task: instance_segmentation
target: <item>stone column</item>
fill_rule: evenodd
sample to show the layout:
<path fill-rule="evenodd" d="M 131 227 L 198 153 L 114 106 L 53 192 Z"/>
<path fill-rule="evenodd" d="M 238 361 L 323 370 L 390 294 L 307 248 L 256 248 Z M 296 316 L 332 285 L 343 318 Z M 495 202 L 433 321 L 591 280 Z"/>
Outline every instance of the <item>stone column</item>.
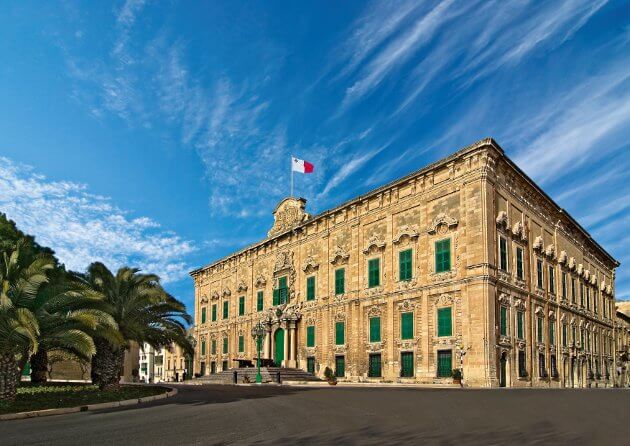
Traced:
<path fill-rule="evenodd" d="M 264 341 L 264 347 L 262 351 L 261 352 L 261 357 L 269 358 L 270 344 L 270 342 L 271 334 L 269 330 L 266 330 Z"/>
<path fill-rule="evenodd" d="M 284 364 L 285 368 L 288 363 L 289 359 L 289 334 L 288 323 L 285 327 L 284 346 Z"/>
<path fill-rule="evenodd" d="M 290 338 L 290 361 L 289 366 L 294 368 L 297 367 L 296 356 L 296 329 L 295 322 L 293 322 L 292 324 L 291 322 L 290 333 L 291 333 Z"/>

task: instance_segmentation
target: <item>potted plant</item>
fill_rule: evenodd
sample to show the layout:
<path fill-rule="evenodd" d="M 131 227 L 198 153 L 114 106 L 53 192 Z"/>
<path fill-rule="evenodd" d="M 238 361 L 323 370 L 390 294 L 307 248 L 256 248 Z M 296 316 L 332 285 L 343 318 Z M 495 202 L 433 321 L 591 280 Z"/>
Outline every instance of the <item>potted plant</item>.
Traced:
<path fill-rule="evenodd" d="M 329 367 L 325 367 L 324 375 L 329 385 L 336 385 L 337 383 L 337 379 L 333 371 Z"/>
<path fill-rule="evenodd" d="M 462 373 L 460 369 L 453 369 L 452 372 L 453 383 L 456 384 L 460 384 L 461 386 L 462 377 Z"/>

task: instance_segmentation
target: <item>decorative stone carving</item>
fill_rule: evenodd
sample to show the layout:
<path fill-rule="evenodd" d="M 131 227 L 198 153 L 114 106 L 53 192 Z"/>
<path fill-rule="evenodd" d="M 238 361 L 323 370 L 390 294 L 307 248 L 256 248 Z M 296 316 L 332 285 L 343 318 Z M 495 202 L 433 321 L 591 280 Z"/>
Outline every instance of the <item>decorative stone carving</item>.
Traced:
<path fill-rule="evenodd" d="M 364 254 L 369 254 L 373 249 L 379 251 L 385 248 L 386 242 L 380 238 L 381 237 L 377 234 L 372 234 L 374 235 L 370 236 L 363 251 Z"/>
<path fill-rule="evenodd" d="M 500 211 L 497 216 L 496 221 L 497 226 L 503 229 L 506 229 L 509 225 L 508 219 L 508 215 L 506 211 Z"/>
<path fill-rule="evenodd" d="M 319 265 L 319 263 L 312 257 L 314 256 L 308 256 L 303 263 L 302 268 L 302 269 L 305 273 L 308 271 L 312 271 L 318 269 Z"/>
<path fill-rule="evenodd" d="M 207 304 L 209 300 L 207 296 L 206 297 L 205 295 L 200 298 L 200 303 L 205 304 L 206 302 Z"/>
<path fill-rule="evenodd" d="M 293 251 L 282 251 L 277 254 L 276 259 L 274 266 L 274 273 L 288 269 L 291 269 L 293 264 Z"/>
<path fill-rule="evenodd" d="M 434 219 L 432 223 L 426 231 L 430 234 L 445 233 L 449 229 L 456 227 L 458 224 L 458 220 L 455 218 L 447 216 L 445 213 L 439 213 Z"/>
<path fill-rule="evenodd" d="M 606 288 L 606 284 L 604 280 L 603 279 L 600 283 L 600 291 L 605 292 Z"/>
<path fill-rule="evenodd" d="M 567 264 L 568 258 L 566 251 L 562 250 L 559 255 L 558 258 L 558 263 L 565 265 Z"/>
<path fill-rule="evenodd" d="M 393 240 L 393 243 L 396 244 L 400 243 L 404 237 L 406 237 L 411 240 L 418 238 L 419 234 L 416 226 L 404 225 L 400 227 L 398 232 L 396 236 Z"/>
<path fill-rule="evenodd" d="M 512 229 L 512 232 L 515 237 L 519 238 L 523 242 L 527 241 L 527 237 L 525 229 L 523 224 L 521 221 L 517 221 L 514 225 Z"/>
<path fill-rule="evenodd" d="M 350 255 L 349 254 L 342 246 L 336 245 L 332 255 L 330 259 L 330 263 L 334 265 L 338 265 L 347 263 L 348 260 Z"/>
<path fill-rule="evenodd" d="M 609 283 L 606 287 L 606 292 L 608 295 L 612 295 L 612 288 L 610 284 Z"/>
<path fill-rule="evenodd" d="M 576 266 L 576 262 L 574 257 L 570 257 L 567 265 L 570 271 L 571 269 L 571 271 L 575 270 Z"/>
<path fill-rule="evenodd" d="M 537 306 L 535 310 L 535 314 L 538 314 L 542 316 L 544 315 L 544 311 L 542 307 L 538 306 Z"/>
<path fill-rule="evenodd" d="M 213 300 L 218 300 L 220 297 L 219 293 L 216 290 L 212 292 L 211 299 Z"/>
<path fill-rule="evenodd" d="M 246 283 L 244 281 L 240 281 L 237 287 L 237 292 L 243 292 L 247 291 L 248 287 Z"/>
<path fill-rule="evenodd" d="M 380 305 L 373 305 L 371 306 L 370 306 L 367 313 L 368 317 L 373 317 L 380 316 L 383 312 L 383 311 Z"/>
<path fill-rule="evenodd" d="M 556 315 L 555 311 L 551 310 L 550 310 L 548 314 L 550 320 L 555 320 L 556 316 Z"/>
<path fill-rule="evenodd" d="M 525 309 L 525 303 L 523 299 L 515 299 L 514 302 L 514 307 L 518 309 L 523 310 Z"/>
<path fill-rule="evenodd" d="M 273 213 L 274 217 L 274 224 L 268 233 L 269 237 L 276 235 L 300 224 L 308 220 L 310 216 L 305 210 L 306 200 L 302 198 L 287 197 L 280 202 L 276 207 Z"/>
<path fill-rule="evenodd" d="M 555 258 L 555 247 L 553 244 L 549 244 L 545 250 L 545 254 L 548 258 L 552 259 Z"/>
<path fill-rule="evenodd" d="M 258 288 L 262 288 L 266 286 L 266 280 L 262 274 L 259 274 L 255 282 L 255 287 Z"/>
<path fill-rule="evenodd" d="M 508 305 L 510 304 L 510 296 L 504 293 L 500 293 L 498 300 L 501 303 Z"/>
<path fill-rule="evenodd" d="M 584 273 L 584 268 L 582 264 L 578 264 L 577 269 L 577 275 L 581 277 Z"/>
<path fill-rule="evenodd" d="M 584 271 L 584 278 L 586 281 L 590 281 L 589 280 L 591 276 L 590 269 L 589 271 L 588 269 Z"/>
<path fill-rule="evenodd" d="M 222 291 L 222 295 L 225 297 L 227 297 L 231 295 L 231 290 L 230 292 L 229 288 L 225 287 Z"/>
<path fill-rule="evenodd" d="M 535 251 L 542 251 L 543 247 L 543 240 L 542 236 L 537 236 L 534 241 L 532 247 Z"/>

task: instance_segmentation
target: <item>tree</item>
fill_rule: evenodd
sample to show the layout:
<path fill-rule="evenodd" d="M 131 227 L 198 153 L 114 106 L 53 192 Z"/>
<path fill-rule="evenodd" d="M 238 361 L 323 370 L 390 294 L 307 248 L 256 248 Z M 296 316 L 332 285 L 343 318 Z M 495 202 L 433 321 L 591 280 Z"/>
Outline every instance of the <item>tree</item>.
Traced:
<path fill-rule="evenodd" d="M 50 257 L 40 256 L 29 262 L 25 262 L 24 255 L 21 251 L 24 243 L 19 242 L 14 250 L 3 250 L 0 269 L 0 400 L 14 400 L 21 371 L 20 360 L 37 351 L 38 345 L 39 325 L 36 317 L 31 310 L 34 301 L 41 286 L 48 281 L 47 273 L 54 268 L 54 262 Z"/>
<path fill-rule="evenodd" d="M 174 342 L 189 352 L 192 352 L 192 347 L 186 334 L 185 323 L 192 323 L 192 318 L 186 312 L 184 304 L 165 291 L 159 282 L 159 277 L 153 274 L 141 274 L 138 269 L 126 267 L 120 268 L 115 275 L 98 261 L 89 266 L 85 281 L 95 291 L 103 294 L 107 310 L 117 324 L 123 342 L 115 342 L 99 335 L 95 337 L 96 352 L 92 361 L 92 381 L 102 389 L 117 386 L 124 359 L 124 351 L 130 347 L 131 341 L 140 344 L 145 342 L 156 348 L 168 345 Z"/>
<path fill-rule="evenodd" d="M 48 377 L 48 361 L 49 353 L 65 353 L 65 356 L 80 361 L 91 361 L 92 357 L 96 351 L 93 338 L 97 333 L 115 342 L 122 342 L 122 338 L 118 332 L 116 323 L 111 315 L 105 311 L 106 305 L 103 295 L 80 281 L 74 276 L 63 271 L 57 275 L 54 270 L 51 282 L 43 286 L 34 301 L 31 310 L 38 320 L 39 328 L 39 350 L 30 357 L 31 369 L 31 381 L 38 383 L 45 382 Z"/>

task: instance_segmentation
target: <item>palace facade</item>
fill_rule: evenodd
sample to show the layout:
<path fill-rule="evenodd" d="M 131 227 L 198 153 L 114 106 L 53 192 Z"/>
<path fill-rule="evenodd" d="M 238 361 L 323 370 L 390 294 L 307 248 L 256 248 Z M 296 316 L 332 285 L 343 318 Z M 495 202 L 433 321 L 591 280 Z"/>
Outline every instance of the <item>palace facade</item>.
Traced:
<path fill-rule="evenodd" d="M 536 185 L 507 156 L 493 139 L 484 139 L 407 176 L 318 215 L 309 216 L 304 199 L 290 197 L 281 201 L 273 212 L 274 223 L 265 239 L 191 273 L 195 284 L 195 373 L 205 375 L 237 366 L 234 360 L 257 358 L 256 346 L 251 334 L 253 326 L 262 321 L 266 333 L 261 355 L 284 367 L 297 367 L 321 376 L 329 366 L 341 380 L 435 383 L 452 381 L 453 370 L 460 369 L 466 386 L 557 387 L 611 386 L 614 382 L 616 361 L 614 280 L 617 263 L 583 228 Z"/>

